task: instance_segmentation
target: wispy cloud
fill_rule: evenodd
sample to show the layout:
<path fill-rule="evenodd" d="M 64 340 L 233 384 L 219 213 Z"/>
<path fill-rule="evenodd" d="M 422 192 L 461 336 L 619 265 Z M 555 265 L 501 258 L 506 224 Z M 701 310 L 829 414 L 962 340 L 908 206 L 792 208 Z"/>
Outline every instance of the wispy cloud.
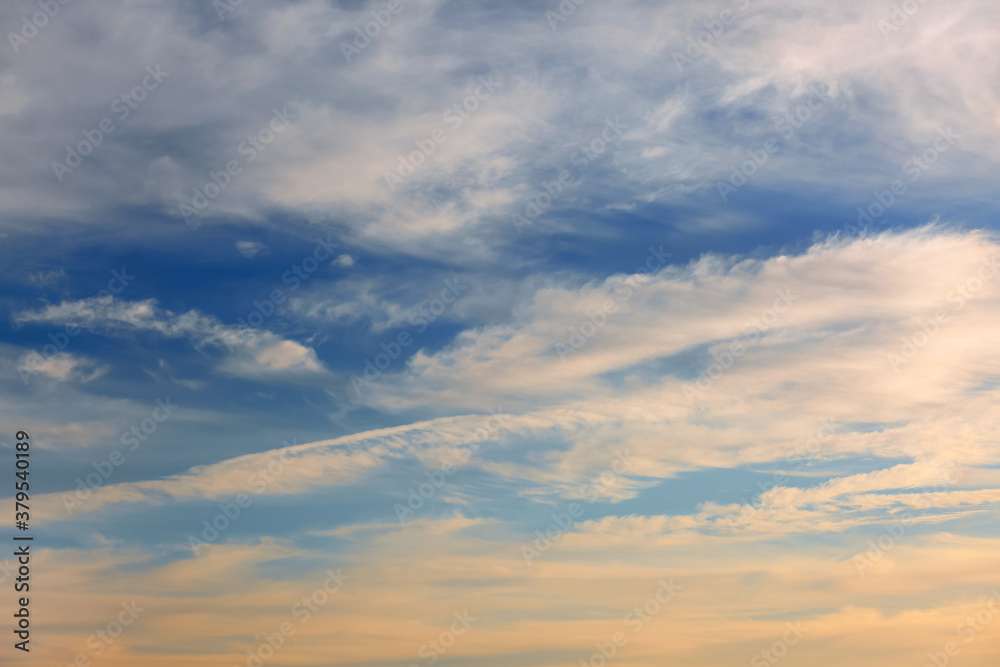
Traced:
<path fill-rule="evenodd" d="M 222 324 L 216 317 L 204 315 L 194 310 L 179 314 L 159 308 L 155 299 L 135 302 L 117 300 L 112 297 L 97 297 L 89 299 L 52 305 L 38 311 L 26 311 L 15 315 L 15 322 L 76 327 L 111 336 L 120 336 L 130 332 L 147 332 L 169 338 L 189 339 L 196 347 L 211 346 L 226 350 L 226 356 L 218 367 L 218 371 L 241 377 L 268 377 L 279 380 L 309 382 L 332 377 L 318 359 L 314 350 L 294 341 L 286 340 L 266 330 L 255 330 Z"/>

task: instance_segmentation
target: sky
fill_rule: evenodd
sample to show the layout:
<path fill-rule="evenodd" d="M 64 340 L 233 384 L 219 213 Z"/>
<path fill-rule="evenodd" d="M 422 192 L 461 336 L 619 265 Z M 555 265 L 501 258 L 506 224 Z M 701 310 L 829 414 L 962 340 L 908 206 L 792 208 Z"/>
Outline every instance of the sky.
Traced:
<path fill-rule="evenodd" d="M 102 667 L 496 666 L 995 666 L 1000 652 L 1000 430 L 1000 223 L 1000 7 L 988 0 L 676 0 L 373 0 L 113 0 L 97 3 L 15 0 L 0 7 L 0 332 L 0 503 L 14 515 L 18 431 L 30 440 L 31 591 L 15 594 L 18 562 L 8 549 L 0 563 L 5 618 L 30 600 L 30 653 L 7 626 L 0 664 Z"/>

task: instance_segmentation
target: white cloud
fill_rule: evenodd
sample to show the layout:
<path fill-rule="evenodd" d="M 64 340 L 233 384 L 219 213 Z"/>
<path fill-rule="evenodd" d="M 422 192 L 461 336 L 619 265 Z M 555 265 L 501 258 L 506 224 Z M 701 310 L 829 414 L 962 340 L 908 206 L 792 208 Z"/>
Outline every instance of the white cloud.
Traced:
<path fill-rule="evenodd" d="M 227 356 L 219 366 L 218 370 L 240 377 L 273 379 L 313 384 L 322 380 L 330 380 L 332 376 L 319 360 L 314 350 L 294 341 L 288 341 L 264 329 L 245 330 L 219 322 L 215 317 L 204 315 L 194 310 L 179 314 L 160 309 L 154 299 L 137 302 L 120 301 L 110 296 L 50 305 L 39 311 L 20 312 L 14 318 L 17 323 L 41 323 L 78 327 L 109 335 L 120 335 L 129 331 L 147 331 L 171 338 L 187 338 L 199 347 L 209 345 L 225 350 Z"/>
<path fill-rule="evenodd" d="M 25 377 L 29 377 L 39 374 L 60 382 L 72 382 L 85 383 L 95 380 L 108 372 L 109 366 L 102 364 L 90 359 L 74 356 L 64 352 L 60 352 L 48 357 L 44 357 L 36 352 L 30 352 L 21 357 L 18 364 L 18 371 Z"/>
<path fill-rule="evenodd" d="M 236 248 L 240 254 L 247 258 L 253 258 L 267 250 L 267 246 L 259 242 L 255 241 L 240 240 L 235 243 Z"/>
<path fill-rule="evenodd" d="M 949 233 L 929 228 L 900 234 L 820 243 L 802 254 L 757 261 L 706 257 L 685 267 L 669 267 L 650 277 L 585 345 L 562 361 L 552 347 L 594 307 L 615 295 L 616 279 L 571 288 L 543 288 L 509 325 L 471 331 L 452 346 L 415 360 L 406 372 L 373 388 L 383 406 L 446 405 L 518 405 L 498 439 L 510 443 L 533 432 L 570 443 L 569 449 L 542 449 L 523 460 L 495 456 L 468 463 L 514 486 L 517 493 L 543 501 L 582 497 L 580 486 L 591 481 L 598 497 L 613 501 L 635 497 L 644 487 L 689 471 L 775 462 L 780 470 L 826 421 L 839 425 L 826 443 L 808 456 L 808 474 L 823 473 L 822 463 L 870 459 L 871 472 L 828 475 L 831 480 L 804 491 L 780 484 L 756 500 L 755 531 L 841 530 L 876 520 L 862 515 L 879 506 L 878 492 L 929 486 L 945 461 L 958 461 L 980 485 L 993 484 L 976 471 L 1000 462 L 994 443 L 998 427 L 989 417 L 995 390 L 983 389 L 984 379 L 1000 374 L 994 358 L 1000 280 L 982 283 L 934 336 L 897 374 L 888 357 L 954 294 L 979 272 L 984 258 L 1000 257 L 1000 247 L 982 233 Z M 469 417 L 380 430 L 296 448 L 296 456 L 319 457 L 286 478 L 290 488 L 357 481 L 356 474 L 336 479 L 313 473 L 334 465 L 357 470 L 373 468 L 402 446 L 429 464 L 448 457 L 447 443 L 469 435 L 455 429 Z M 257 459 L 224 462 L 154 487 L 170 494 L 215 494 L 243 483 Z M 934 502 L 962 514 L 994 498 L 985 487 L 959 482 L 948 493 L 932 494 Z M 798 297 L 756 343 L 740 329 L 774 305 L 778 290 L 791 290 Z M 736 339 L 746 344 L 727 369 L 689 401 L 684 390 Z M 310 366 L 310 358 L 294 347 L 275 345 L 255 361 L 279 369 Z M 715 529 L 735 507 L 708 503 L 695 516 L 670 518 L 694 529 Z M 621 450 L 631 462 L 613 482 L 593 484 Z M 144 484 L 107 491 L 112 496 L 145 498 Z M 854 430 L 854 423 L 884 424 L 876 430 Z M 234 470 L 231 485 L 219 483 L 220 473 Z M 910 461 L 880 470 L 881 461 Z"/>
<path fill-rule="evenodd" d="M 713 184 L 745 150 L 778 133 L 769 116 L 794 110 L 815 83 L 826 83 L 832 93 L 831 113 L 851 116 L 848 134 L 834 143 L 822 122 L 814 121 L 817 137 L 796 136 L 755 180 L 759 185 L 814 184 L 868 194 L 943 125 L 953 125 L 962 137 L 959 150 L 982 159 L 943 159 L 923 181 L 962 175 L 966 188 L 982 188 L 1000 154 L 1000 98 L 986 85 L 999 69 L 995 24 L 980 19 L 981 3 L 975 0 L 923 6 L 899 31 L 884 37 L 876 25 L 889 8 L 814 0 L 792 6 L 776 0 L 760 0 L 747 9 L 682 73 L 672 60 L 704 22 L 717 18 L 721 5 L 688 2 L 657 6 L 636 2 L 579 11 L 554 33 L 539 11 L 512 4 L 505 15 L 474 5 L 460 7 L 438 1 L 410 6 L 352 64 L 337 61 L 339 44 L 368 13 L 315 1 L 274 7 L 242 6 L 224 30 L 194 30 L 200 20 L 171 6 L 104 7 L 86 20 L 66 13 L 46 27 L 47 48 L 13 60 L 2 80 L 8 103 L 0 117 L 15 152 L 61 156 L 65 146 L 108 111 L 109 102 L 140 80 L 146 63 L 135 64 L 135 51 L 172 72 L 138 112 L 119 122 L 133 136 L 155 137 L 192 128 L 222 128 L 193 137 L 202 150 L 166 154 L 158 141 L 123 143 L 116 132 L 60 185 L 42 161 L 34 172 L 9 173 L 6 212 L 45 216 L 118 203 L 121 196 L 172 213 L 231 158 L 246 135 L 266 122 L 272 110 L 247 99 L 278 99 L 297 108 L 295 123 L 228 184 L 207 213 L 256 219 L 275 206 L 347 227 L 347 236 L 373 248 L 441 257 L 460 247 L 472 262 L 497 255 L 491 246 L 456 246 L 488 221 L 507 220 L 541 178 L 551 178 L 610 115 L 621 115 L 630 131 L 613 150 L 630 175 L 613 168 L 587 172 L 585 190 L 615 194 L 609 207 L 659 200 L 670 202 Z M 443 121 L 445 110 L 464 99 L 493 65 L 504 86 L 465 121 L 394 194 L 386 187 L 384 173 Z M 65 110 L 57 131 L 28 131 L 26 120 L 53 106 Z M 735 121 L 725 133 L 704 118 L 708 109 Z M 82 20 L 95 40 L 74 40 Z M 562 229 L 555 215 L 537 229 Z M 449 52 L 439 50 L 441 31 L 449 33 Z M 583 195 L 572 193 L 558 205 L 575 205 Z M 137 27 L 163 26 L 152 33 Z M 116 42 L 109 35 L 132 35 Z"/>
<path fill-rule="evenodd" d="M 383 406 L 399 407 L 433 403 L 483 408 L 496 404 L 526 404 L 577 397 L 589 402 L 609 392 L 608 374 L 624 374 L 638 388 L 644 364 L 664 364 L 665 377 L 650 382 L 644 393 L 675 392 L 674 401 L 686 406 L 685 384 L 710 403 L 732 391 L 754 392 L 793 381 L 804 385 L 803 371 L 837 379 L 833 384 L 810 386 L 804 396 L 877 388 L 887 405 L 907 405 L 917 398 L 910 392 L 891 392 L 908 384 L 907 375 L 924 368 L 934 376 L 924 391 L 956 392 L 955 380 L 970 388 L 988 375 L 981 358 L 989 344 L 973 342 L 995 338 L 992 307 L 1000 293 L 1000 280 L 989 280 L 959 306 L 947 302 L 953 291 L 1000 255 L 1000 247 L 982 233 L 954 233 L 925 229 L 853 240 L 832 238 L 799 255 L 753 260 L 708 255 L 683 267 L 670 266 L 646 280 L 641 276 L 618 275 L 583 286 L 542 288 L 516 311 L 521 314 L 510 323 L 462 332 L 453 344 L 436 353 L 415 355 L 404 373 L 374 389 Z M 901 337 L 914 335 L 941 308 L 954 314 L 929 345 L 894 374 L 888 353 L 899 352 Z M 735 342 L 743 343 L 746 352 L 707 391 L 694 386 L 696 377 L 713 359 L 700 349 L 721 355 Z M 677 355 L 694 355 L 701 367 L 690 368 Z M 829 353 L 835 350 L 841 362 L 831 365 Z M 635 264 L 641 264 L 645 253 L 639 252 Z M 603 312 L 609 302 L 614 312 Z"/>

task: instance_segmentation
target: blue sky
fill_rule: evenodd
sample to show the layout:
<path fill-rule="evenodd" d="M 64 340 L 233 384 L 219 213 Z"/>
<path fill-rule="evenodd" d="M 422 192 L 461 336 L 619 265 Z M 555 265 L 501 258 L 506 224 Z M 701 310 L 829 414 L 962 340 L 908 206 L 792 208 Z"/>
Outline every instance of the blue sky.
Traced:
<path fill-rule="evenodd" d="M 588 661 L 665 578 L 684 587 L 609 659 L 627 665 L 775 664 L 759 652 L 784 642 L 784 664 L 919 664 L 954 639 L 967 666 L 996 664 L 998 623 L 964 636 L 961 622 L 992 599 L 1000 477 L 996 430 L 998 261 L 996 164 L 1000 158 L 998 9 L 984 0 L 943 3 L 730 1 L 496 2 L 294 0 L 268 3 L 202 2 L 10 3 L 0 11 L 7 44 L 0 52 L 0 121 L 4 134 L 0 206 L 0 414 L 8 450 L 18 429 L 32 433 L 40 589 L 37 653 L 10 659 L 70 664 L 79 654 L 102 664 L 283 665 L 573 665 Z M 299 596 L 321 589 L 331 567 L 351 577 L 306 620 L 289 613 Z M 134 597 L 149 609 L 112 644 L 87 644 Z M 445 649 L 427 647 L 473 606 L 479 620 Z M 265 658 L 260 650 L 286 621 L 300 629 Z M 791 620 L 810 629 L 800 642 L 781 638 Z M 204 524 L 237 507 L 213 537 Z"/>

